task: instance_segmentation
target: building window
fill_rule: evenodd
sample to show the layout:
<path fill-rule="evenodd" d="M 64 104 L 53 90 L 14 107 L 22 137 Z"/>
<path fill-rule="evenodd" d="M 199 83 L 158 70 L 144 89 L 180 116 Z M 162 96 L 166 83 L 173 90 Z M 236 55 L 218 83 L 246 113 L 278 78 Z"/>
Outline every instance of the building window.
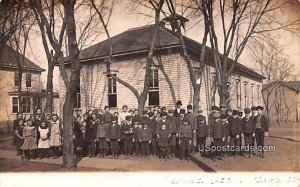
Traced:
<path fill-rule="evenodd" d="M 22 112 L 25 113 L 30 113 L 31 111 L 31 98 L 29 97 L 23 97 L 22 100 Z"/>
<path fill-rule="evenodd" d="M 111 107 L 117 107 L 117 93 L 116 80 L 114 79 L 110 76 L 108 76 L 108 105 Z M 116 76 L 115 73 L 114 76 Z"/>
<path fill-rule="evenodd" d="M 19 108 L 18 105 L 19 105 L 18 102 L 18 97 L 12 97 L 12 113 L 17 113 L 19 109 L 17 108 Z"/>
<path fill-rule="evenodd" d="M 260 89 L 260 85 L 257 85 L 257 91 L 258 103 L 261 104 L 261 98 L 260 95 L 261 97 L 260 92 L 261 94 Z"/>
<path fill-rule="evenodd" d="M 149 106 L 154 105 L 160 105 L 159 92 L 159 83 L 158 74 L 158 70 L 151 70 L 150 77 L 149 94 Z"/>
<path fill-rule="evenodd" d="M 19 81 L 20 78 L 20 76 L 19 72 L 15 72 L 15 86 L 19 86 L 20 79 Z"/>
<path fill-rule="evenodd" d="M 240 91 L 239 87 L 240 89 L 240 79 L 238 78 L 234 79 L 236 80 L 236 107 L 240 107 L 240 94 L 239 89 Z"/>
<path fill-rule="evenodd" d="M 81 108 L 81 98 L 80 85 L 80 81 L 76 89 L 76 93 L 74 97 L 76 98 L 74 105 L 74 108 Z"/>
<path fill-rule="evenodd" d="M 26 87 L 31 87 L 31 74 L 27 73 L 26 76 Z"/>

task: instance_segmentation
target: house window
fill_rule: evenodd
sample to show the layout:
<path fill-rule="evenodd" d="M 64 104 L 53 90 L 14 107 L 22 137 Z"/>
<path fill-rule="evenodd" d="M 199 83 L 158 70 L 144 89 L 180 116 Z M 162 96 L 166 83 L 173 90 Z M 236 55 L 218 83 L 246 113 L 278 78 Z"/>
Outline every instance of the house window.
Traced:
<path fill-rule="evenodd" d="M 152 105 L 158 105 L 160 104 L 159 93 L 159 83 L 158 74 L 158 70 L 151 70 L 150 77 L 149 94 L 149 103 L 150 107 Z"/>
<path fill-rule="evenodd" d="M 74 97 L 76 98 L 74 105 L 74 108 L 81 108 L 81 98 L 80 85 L 80 81 L 76 89 L 76 93 Z"/>
<path fill-rule="evenodd" d="M 26 76 L 26 87 L 31 87 L 31 74 L 27 73 Z"/>
<path fill-rule="evenodd" d="M 15 72 L 15 84 L 13 85 L 18 86 L 19 86 L 20 79 L 19 81 L 20 78 L 20 76 L 19 72 Z"/>
<path fill-rule="evenodd" d="M 19 105 L 18 102 L 18 97 L 12 97 L 12 113 L 17 113 L 19 109 L 17 108 L 19 108 L 18 105 Z"/>
<path fill-rule="evenodd" d="M 114 79 L 110 76 L 108 76 L 108 105 L 111 107 L 117 107 L 117 93 L 116 80 Z M 116 76 L 115 74 L 114 76 Z"/>
<path fill-rule="evenodd" d="M 23 97 L 22 100 L 22 112 L 25 113 L 30 113 L 31 111 L 31 98 L 29 97 Z"/>

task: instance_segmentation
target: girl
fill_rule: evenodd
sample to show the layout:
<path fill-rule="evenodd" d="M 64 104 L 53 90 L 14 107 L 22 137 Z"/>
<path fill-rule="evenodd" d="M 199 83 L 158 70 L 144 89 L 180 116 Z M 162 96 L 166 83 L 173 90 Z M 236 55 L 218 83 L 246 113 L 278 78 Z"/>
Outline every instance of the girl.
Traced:
<path fill-rule="evenodd" d="M 17 156 L 21 155 L 21 159 L 22 161 L 24 154 L 23 156 L 21 148 L 22 146 L 24 141 L 23 132 L 24 124 L 24 120 L 22 119 L 21 118 L 18 122 L 18 126 L 16 126 L 14 131 L 15 135 L 15 144 L 17 152 Z"/>
<path fill-rule="evenodd" d="M 20 120 L 24 119 L 22 117 L 22 113 L 18 112 L 16 116 L 16 118 L 13 122 L 13 129 L 14 133 L 15 131 L 19 126 L 19 124 Z M 18 137 L 15 135 L 14 134 L 13 145 L 17 146 Z M 17 156 L 21 155 L 20 154 L 20 152 L 17 152 Z M 24 122 L 23 120 L 23 124 L 24 126 Z"/>
<path fill-rule="evenodd" d="M 38 127 L 39 137 L 38 145 L 39 153 L 40 154 L 39 157 L 41 159 L 47 157 L 45 158 L 49 158 L 49 154 L 48 151 L 50 147 L 49 140 L 50 135 L 50 131 L 46 121 L 42 121 L 40 126 Z"/>
<path fill-rule="evenodd" d="M 53 158 L 56 159 L 59 157 L 59 146 L 61 146 L 61 126 L 59 121 L 58 120 L 59 118 L 57 114 L 53 114 L 52 117 L 52 121 L 50 122 L 51 126 L 50 135 L 50 145 L 52 149 L 53 154 Z"/>
<path fill-rule="evenodd" d="M 24 142 L 21 148 L 25 153 L 25 157 L 27 160 L 34 159 L 35 159 L 34 154 L 37 148 L 36 137 L 36 130 L 34 126 L 33 127 L 33 123 L 32 119 L 28 119 L 27 122 L 27 127 L 26 125 L 23 129 L 23 134 Z"/>

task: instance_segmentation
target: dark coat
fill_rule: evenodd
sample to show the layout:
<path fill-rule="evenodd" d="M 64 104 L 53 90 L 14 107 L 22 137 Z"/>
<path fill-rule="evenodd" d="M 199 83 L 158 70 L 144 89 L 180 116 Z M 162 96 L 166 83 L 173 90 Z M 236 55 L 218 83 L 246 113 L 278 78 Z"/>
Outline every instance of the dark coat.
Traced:
<path fill-rule="evenodd" d="M 169 132 L 165 130 L 161 130 L 159 134 L 158 142 L 158 146 L 163 147 L 168 147 L 169 145 L 169 137 L 170 133 Z"/>
<path fill-rule="evenodd" d="M 266 116 L 265 115 L 261 115 L 260 121 L 261 125 L 261 130 L 264 132 L 268 132 L 269 130 L 269 122 Z M 255 118 L 258 119 L 258 117 Z"/>
<path fill-rule="evenodd" d="M 168 117 L 168 119 L 170 122 L 170 132 L 171 134 L 176 133 L 180 132 L 179 131 L 180 123 L 180 119 L 178 117 L 172 116 L 174 117 Z"/>
<path fill-rule="evenodd" d="M 157 125 L 158 127 L 157 123 L 158 123 L 156 119 L 154 118 L 151 120 L 150 118 L 149 125 L 150 130 L 151 128 L 152 136 L 155 137 L 157 136 Z"/>
<path fill-rule="evenodd" d="M 229 122 L 230 134 L 229 132 L 230 136 L 234 136 L 242 134 L 241 133 L 241 120 L 237 118 L 232 118 Z"/>
<path fill-rule="evenodd" d="M 122 133 L 121 138 L 124 139 L 133 139 L 134 135 L 133 129 L 134 130 L 132 125 L 129 125 L 124 123 L 121 127 L 121 135 Z"/>
<path fill-rule="evenodd" d="M 211 137 L 214 139 L 220 139 L 224 137 L 225 137 L 225 126 L 221 124 L 223 123 L 221 121 L 217 122 L 216 121 L 212 123 L 211 126 Z"/>
<path fill-rule="evenodd" d="M 179 138 L 183 138 L 184 137 L 188 138 L 192 138 L 192 128 L 190 124 L 185 125 L 181 124 L 180 126 L 179 133 Z"/>
<path fill-rule="evenodd" d="M 95 121 L 89 120 L 91 121 L 86 122 L 85 140 L 85 141 L 89 142 L 94 141 L 96 140 L 97 124 L 99 124 Z"/>
<path fill-rule="evenodd" d="M 97 126 L 97 138 L 105 138 L 107 137 L 107 133 L 108 127 L 110 124 L 111 123 L 104 122 L 103 125 L 100 121 Z"/>
<path fill-rule="evenodd" d="M 241 123 L 242 133 L 254 133 L 255 131 L 256 125 L 254 120 L 255 119 L 251 117 L 249 118 L 243 117 L 245 118 L 242 118 Z"/>
<path fill-rule="evenodd" d="M 197 116 L 197 137 L 207 137 L 209 133 L 209 127 L 207 123 L 206 124 L 206 120 L 202 121 L 204 120 L 200 120 L 201 116 Z"/>
<path fill-rule="evenodd" d="M 77 143 L 78 141 L 78 143 L 82 141 L 83 137 L 81 129 L 81 124 L 79 122 L 75 121 L 74 124 L 73 130 L 73 134 L 75 138 L 74 138 Z"/>
<path fill-rule="evenodd" d="M 192 130 L 196 130 L 197 128 L 197 122 L 196 115 L 192 113 L 187 113 L 185 116 L 187 117 L 190 125 L 191 125 L 192 129 Z"/>
<path fill-rule="evenodd" d="M 148 141 L 152 140 L 152 135 L 151 130 L 148 126 L 147 128 L 143 128 L 139 131 L 138 132 L 138 136 L 139 140 L 144 141 Z"/>
<path fill-rule="evenodd" d="M 162 124 L 166 124 L 166 129 L 170 134 L 170 120 L 167 118 L 163 123 L 162 119 L 157 122 L 157 135 L 161 130 Z"/>
<path fill-rule="evenodd" d="M 102 114 L 104 116 L 105 120 L 106 124 L 107 123 L 111 122 L 111 118 L 113 117 L 113 114 L 109 113 L 104 112 L 106 113 Z"/>
<path fill-rule="evenodd" d="M 119 139 L 121 138 L 121 134 L 120 127 L 118 124 L 115 124 L 114 127 L 111 123 L 108 128 L 107 134 L 107 138 L 110 139 Z"/>

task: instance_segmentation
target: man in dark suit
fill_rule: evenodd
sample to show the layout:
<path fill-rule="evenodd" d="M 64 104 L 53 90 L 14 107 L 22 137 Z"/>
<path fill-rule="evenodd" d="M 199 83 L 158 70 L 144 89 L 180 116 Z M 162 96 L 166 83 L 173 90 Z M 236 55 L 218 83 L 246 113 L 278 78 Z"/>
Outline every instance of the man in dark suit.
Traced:
<path fill-rule="evenodd" d="M 267 118 L 266 116 L 262 114 L 262 112 L 264 108 L 261 106 L 257 106 L 257 113 L 258 115 L 256 117 L 256 139 L 257 145 L 258 157 L 264 158 L 264 153 L 263 149 L 264 145 L 264 137 L 267 136 L 268 136 L 269 127 L 269 123 Z"/>
<path fill-rule="evenodd" d="M 174 116 L 176 117 L 180 117 L 180 110 L 182 106 L 182 103 L 179 99 L 176 103 L 176 106 L 174 112 Z"/>

